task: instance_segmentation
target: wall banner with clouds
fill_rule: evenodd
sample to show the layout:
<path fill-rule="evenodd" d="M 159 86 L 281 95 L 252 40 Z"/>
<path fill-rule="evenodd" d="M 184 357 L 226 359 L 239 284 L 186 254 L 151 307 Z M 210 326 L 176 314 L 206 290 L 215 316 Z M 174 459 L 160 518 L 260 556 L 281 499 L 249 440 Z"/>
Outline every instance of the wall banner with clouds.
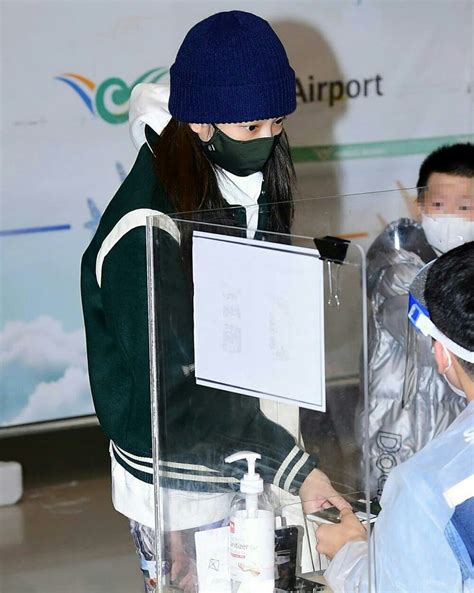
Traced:
<path fill-rule="evenodd" d="M 97 1 L 7 1 L 2 2 L 3 88 L 2 131 L 2 214 L 0 228 L 2 301 L 0 327 L 1 382 L 0 387 L 0 427 L 91 414 L 93 409 L 89 390 L 79 289 L 80 257 L 91 238 L 101 214 L 131 166 L 136 154 L 127 131 L 128 100 L 134 83 L 165 81 L 182 37 L 195 22 L 216 11 L 235 8 L 254 11 L 270 21 L 284 42 L 297 75 L 298 112 L 287 120 L 303 196 L 372 191 L 414 185 L 422 156 L 442 143 L 474 137 L 473 44 L 474 5 L 469 1 L 386 1 L 366 0 L 233 2 Z M 362 217 L 349 223 L 359 232 L 365 223 Z"/>

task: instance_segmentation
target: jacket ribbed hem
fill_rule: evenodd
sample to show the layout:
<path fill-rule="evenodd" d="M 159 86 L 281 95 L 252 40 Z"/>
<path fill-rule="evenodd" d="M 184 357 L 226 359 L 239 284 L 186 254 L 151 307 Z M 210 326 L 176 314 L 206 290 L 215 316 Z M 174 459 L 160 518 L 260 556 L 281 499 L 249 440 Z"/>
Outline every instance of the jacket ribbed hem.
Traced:
<path fill-rule="evenodd" d="M 225 492 L 238 490 L 239 480 L 234 477 L 221 475 L 216 471 L 201 465 L 188 463 L 166 462 L 160 462 L 160 478 L 163 487 L 178 490 L 208 492 Z M 278 487 L 293 494 L 298 494 L 300 488 L 307 476 L 317 465 L 318 459 L 310 456 L 295 445 L 276 472 L 273 484 Z M 111 442 L 111 450 L 116 461 L 127 471 L 142 482 L 153 484 L 153 459 L 134 455 L 117 446 L 115 443 Z"/>

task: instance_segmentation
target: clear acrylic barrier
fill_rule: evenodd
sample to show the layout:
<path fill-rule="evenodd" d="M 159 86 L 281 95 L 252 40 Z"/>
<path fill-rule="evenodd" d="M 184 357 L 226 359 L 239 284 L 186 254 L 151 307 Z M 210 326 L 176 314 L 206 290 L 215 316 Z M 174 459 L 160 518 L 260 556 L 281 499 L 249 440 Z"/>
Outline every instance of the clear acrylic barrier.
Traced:
<path fill-rule="evenodd" d="M 355 410 L 364 392 L 364 365 L 360 363 L 366 342 L 364 334 L 366 308 L 364 254 L 358 245 L 275 231 L 270 228 L 281 228 L 291 208 L 287 204 L 260 207 L 259 218 L 264 230 L 256 233 L 235 221 L 234 209 L 150 219 L 148 234 L 152 332 L 151 357 L 155 439 L 155 466 L 159 466 L 157 528 L 161 591 L 171 587 L 186 589 L 192 580 L 198 591 L 211 591 L 208 570 L 212 545 L 205 532 L 216 530 L 211 538 L 222 537 L 222 528 L 228 532 L 230 506 L 246 467 L 241 462 L 230 466 L 223 461 L 229 455 L 244 450 L 254 451 L 263 457 L 257 465 L 276 515 L 288 506 L 300 507 L 300 526 L 305 526 L 298 491 L 307 476 L 317 464 L 343 493 L 365 490 L 359 426 L 355 427 Z M 240 283 L 239 273 L 255 282 L 259 275 L 270 274 L 251 294 L 238 295 L 233 284 L 226 295 L 227 273 Z M 235 357 L 237 368 L 243 360 L 245 367 L 236 372 L 232 364 L 226 371 L 227 384 L 207 356 L 212 348 L 221 365 Z M 256 352 L 251 365 L 247 356 L 252 354 L 251 329 L 257 343 L 259 332 L 267 332 L 268 352 Z M 302 558 L 304 573 L 325 567 L 316 563 L 311 550 L 314 534 Z M 214 288 L 221 291 L 213 304 L 222 325 L 214 329 L 205 305 L 213 296 Z M 334 333 L 342 315 L 352 318 L 344 332 Z M 308 311 L 296 310 L 288 296 L 296 295 Z M 241 257 L 246 270 L 241 270 L 225 258 Z M 222 261 L 230 263 L 215 279 L 211 265 L 222 266 Z M 309 510 L 318 508 L 322 501 L 304 500 Z M 301 432 L 302 410 L 306 412 L 306 435 Z M 214 331 L 222 331 L 221 343 L 213 343 Z M 355 347 L 348 349 L 344 343 L 349 332 Z M 264 294 L 269 282 L 278 294 Z M 282 403 L 293 397 L 291 380 L 294 384 L 295 404 Z M 258 294 L 271 308 L 259 303 Z M 206 342 L 206 326 L 212 337 Z M 342 365 L 351 372 L 341 374 Z M 303 359 L 293 359 L 298 351 Z M 225 593 L 221 583 L 216 590 Z"/>
<path fill-rule="evenodd" d="M 292 204 L 260 204 L 258 206 L 164 216 L 150 217 L 148 237 L 153 428 L 156 496 L 158 589 L 227 593 L 221 582 L 213 590 L 207 575 L 201 576 L 217 560 L 209 555 L 213 549 L 211 541 L 216 541 L 225 554 L 217 562 L 224 562 L 227 551 L 221 540 L 221 532 L 228 532 L 231 500 L 244 470 L 244 465 L 229 466 L 224 463 L 226 455 L 245 449 L 263 454 L 258 467 L 279 520 L 303 527 L 301 572 L 312 573 L 325 568 L 325 562 L 315 552 L 314 532 L 305 516 L 297 493 L 305 471 L 316 458 L 336 489 L 353 500 L 364 500 L 369 512 L 369 500 L 380 492 L 390 469 L 385 463 L 394 459 L 394 451 L 384 451 L 391 442 L 379 438 L 383 421 L 378 416 L 380 380 L 371 367 L 367 377 L 367 331 L 370 332 L 369 352 L 376 357 L 374 346 L 383 312 L 378 287 L 393 254 L 412 272 L 435 256 L 417 219 L 427 211 L 428 191 L 404 190 L 296 201 Z M 193 277 L 193 241 L 207 241 L 210 235 L 226 238 L 221 244 L 215 243 L 213 249 L 228 249 L 229 238 L 272 245 L 275 256 L 279 249 L 285 256 L 288 246 L 310 250 L 323 259 L 324 311 L 324 390 L 327 410 L 320 411 L 300 400 L 298 406 L 218 388 L 218 380 L 196 384 L 195 336 L 209 349 L 204 332 L 195 328 L 195 277 Z M 234 317 L 239 315 L 234 296 L 221 304 L 215 315 L 227 315 L 227 336 L 218 348 L 239 349 Z M 406 298 L 402 285 L 395 315 L 403 331 L 397 336 L 405 360 Z M 343 263 L 335 263 L 332 239 L 321 239 L 328 235 L 350 241 Z M 282 356 L 277 351 L 273 362 L 255 356 L 253 368 L 260 364 L 277 375 Z M 385 386 L 396 393 L 396 406 L 401 406 L 405 367 L 402 365 L 397 384 Z M 465 219 L 472 223 L 472 195 L 468 196 Z M 284 303 L 271 320 L 278 327 L 279 317 L 287 314 Z M 408 438 L 406 458 L 417 449 Z M 196 558 L 196 542 L 201 546 L 201 558 Z M 308 315 L 308 327 L 313 326 L 315 315 Z M 265 230 L 255 233 L 254 220 Z M 201 278 L 199 291 L 211 279 Z M 254 307 L 257 322 L 262 309 Z M 408 251 L 411 268 L 403 257 Z"/>

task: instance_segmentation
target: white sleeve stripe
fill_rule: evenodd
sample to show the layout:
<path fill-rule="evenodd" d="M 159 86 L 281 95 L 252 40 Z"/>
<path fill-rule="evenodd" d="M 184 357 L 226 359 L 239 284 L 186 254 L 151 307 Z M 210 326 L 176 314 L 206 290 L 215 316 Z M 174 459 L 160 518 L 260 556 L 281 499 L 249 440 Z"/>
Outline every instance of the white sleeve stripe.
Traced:
<path fill-rule="evenodd" d="M 136 461 L 140 461 L 151 464 L 153 463 L 153 458 L 151 457 L 144 457 L 135 455 L 121 448 L 115 443 L 111 441 L 113 448 L 127 456 Z"/>
<path fill-rule="evenodd" d="M 299 447 L 295 446 L 290 452 L 285 459 L 276 474 L 273 483 L 275 486 L 280 487 L 280 482 L 285 472 L 290 464 L 301 450 Z"/>
<path fill-rule="evenodd" d="M 205 473 L 220 473 L 216 470 L 202 465 L 174 462 L 160 461 L 160 467 L 165 467 L 175 469 L 191 470 L 196 472 Z M 153 457 L 143 457 L 132 454 L 121 448 L 112 441 L 112 447 L 119 453 L 124 460 L 130 457 L 129 461 L 143 462 L 149 464 L 153 463 Z"/>
<path fill-rule="evenodd" d="M 139 465 L 133 462 L 129 459 L 124 456 L 115 446 L 114 448 L 114 453 L 116 454 L 130 467 L 147 474 L 153 475 L 153 468 L 146 466 L 143 465 Z"/>
<path fill-rule="evenodd" d="M 284 490 L 289 492 L 292 483 L 296 475 L 309 458 L 309 453 L 304 453 L 301 458 L 294 466 L 287 478 L 284 485 Z"/>
<path fill-rule="evenodd" d="M 184 463 L 160 461 L 160 467 L 166 467 L 176 469 L 193 470 L 197 472 L 219 473 L 217 470 L 201 465 L 188 464 Z"/>
<path fill-rule="evenodd" d="M 168 216 L 156 210 L 144 208 L 131 211 L 121 218 L 104 240 L 98 252 L 96 260 L 96 277 L 99 287 L 101 286 L 102 274 L 102 268 L 107 255 L 120 240 L 124 236 L 133 229 L 142 226 L 146 226 L 146 220 L 148 216 L 158 216 L 157 223 L 158 227 L 167 232 L 178 242 L 180 241 L 180 235 L 179 230 L 175 222 Z"/>
<path fill-rule="evenodd" d="M 183 474 L 165 471 L 160 469 L 160 476 L 166 478 L 178 480 L 183 481 L 189 481 L 209 483 L 239 484 L 240 481 L 236 478 L 230 477 L 221 477 L 211 476 L 193 475 Z"/>
<path fill-rule="evenodd" d="M 238 479 L 231 477 L 225 477 L 209 476 L 186 474 L 165 471 L 160 469 L 160 476 L 163 477 L 183 481 L 188 481 L 210 483 L 216 483 L 235 484 L 240 483 Z M 140 466 L 126 458 L 124 456 L 121 452 L 114 447 L 115 453 L 130 467 L 147 474 L 153 475 L 153 469 L 146 466 Z"/>
<path fill-rule="evenodd" d="M 169 467 L 175 469 L 182 469 L 193 470 L 197 472 L 207 472 L 215 474 L 220 473 L 215 469 L 213 469 L 204 465 L 197 465 L 193 463 L 183 463 L 168 461 L 160 461 L 160 467 Z M 140 457 L 129 452 L 112 442 L 112 446 L 125 456 L 129 457 L 135 461 L 140 461 L 151 464 L 153 463 L 153 457 Z"/>
<path fill-rule="evenodd" d="M 450 488 L 444 492 L 444 497 L 450 508 L 454 508 L 459 505 L 463 503 L 474 495 L 474 474 L 472 474 L 468 477 Z"/>

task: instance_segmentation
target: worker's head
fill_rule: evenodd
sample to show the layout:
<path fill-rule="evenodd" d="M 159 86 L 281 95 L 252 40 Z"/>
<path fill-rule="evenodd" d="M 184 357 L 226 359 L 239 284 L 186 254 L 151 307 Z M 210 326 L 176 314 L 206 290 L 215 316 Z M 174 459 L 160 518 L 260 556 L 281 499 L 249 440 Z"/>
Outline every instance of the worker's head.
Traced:
<path fill-rule="evenodd" d="M 424 290 L 424 297 L 430 320 L 441 335 L 434 335 L 434 354 L 439 372 L 444 375 L 455 392 L 474 400 L 474 242 L 469 242 L 444 254 L 431 265 L 427 274 Z"/>
<path fill-rule="evenodd" d="M 428 155 L 421 165 L 418 182 L 418 202 L 422 212 L 422 224 L 429 243 L 439 252 L 443 253 L 465 242 L 474 240 L 474 144 L 468 143 L 462 143 L 453 145 L 441 147 Z"/>

